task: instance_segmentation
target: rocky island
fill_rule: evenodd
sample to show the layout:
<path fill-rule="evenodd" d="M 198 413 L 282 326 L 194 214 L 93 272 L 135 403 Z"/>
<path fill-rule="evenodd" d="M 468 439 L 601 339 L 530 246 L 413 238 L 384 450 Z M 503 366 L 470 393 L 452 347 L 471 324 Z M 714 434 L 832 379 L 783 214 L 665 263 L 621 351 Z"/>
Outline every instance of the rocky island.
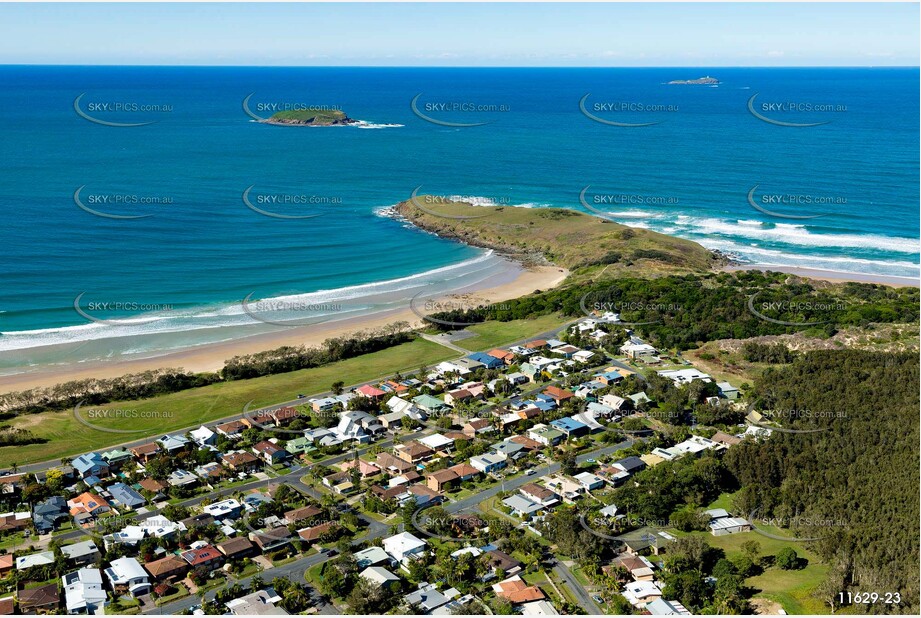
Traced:
<path fill-rule="evenodd" d="M 667 83 L 670 85 L 715 85 L 720 83 L 718 79 L 707 76 L 699 78 L 690 80 L 674 80 Z"/>
<path fill-rule="evenodd" d="M 283 125 L 312 126 L 331 126 L 357 124 L 358 121 L 349 117 L 343 112 L 338 110 L 318 109 L 305 109 L 301 110 L 289 110 L 278 112 L 263 122 L 270 124 Z"/>

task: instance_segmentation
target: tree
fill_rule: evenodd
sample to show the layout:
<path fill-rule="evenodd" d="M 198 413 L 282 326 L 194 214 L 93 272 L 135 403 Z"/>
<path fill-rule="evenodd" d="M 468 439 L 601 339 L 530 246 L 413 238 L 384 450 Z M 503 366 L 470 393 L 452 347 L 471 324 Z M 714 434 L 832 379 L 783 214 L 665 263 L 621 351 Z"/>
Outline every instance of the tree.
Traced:
<path fill-rule="evenodd" d="M 560 456 L 559 460 L 561 465 L 561 470 L 564 475 L 572 475 L 577 472 L 578 468 L 575 454 L 571 451 L 564 451 Z"/>
<path fill-rule="evenodd" d="M 331 386 L 331 392 L 336 395 L 342 394 L 345 384 L 342 380 L 336 380 Z"/>
<path fill-rule="evenodd" d="M 790 547 L 784 547 L 777 552 L 775 559 L 777 566 L 784 570 L 795 570 L 801 567 L 798 556 L 795 550 Z"/>
<path fill-rule="evenodd" d="M 761 551 L 761 547 L 757 540 L 748 540 L 741 544 L 741 552 L 753 562 L 757 561 Z"/>

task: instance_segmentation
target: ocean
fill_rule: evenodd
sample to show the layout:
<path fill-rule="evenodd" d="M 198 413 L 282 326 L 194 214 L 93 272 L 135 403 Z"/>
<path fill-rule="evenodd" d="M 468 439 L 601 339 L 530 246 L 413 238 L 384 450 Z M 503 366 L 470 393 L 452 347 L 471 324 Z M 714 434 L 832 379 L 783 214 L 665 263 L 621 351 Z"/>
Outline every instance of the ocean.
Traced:
<path fill-rule="evenodd" d="M 396 307 L 417 295 L 495 283 L 511 276 L 513 267 L 497 256 L 415 230 L 387 214 L 387 207 L 418 193 L 468 197 L 508 206 L 572 208 L 693 240 L 745 262 L 919 278 L 919 76 L 917 68 L 689 69 L 456 69 L 0 66 L 4 131 L 0 146 L 0 237 L 4 258 L 0 264 L 0 372 L 11 374 L 39 364 L 150 354 L 282 328 L 272 322 L 309 324 Z M 332 127 L 280 127 L 256 122 L 278 110 L 312 107 L 341 110 L 360 124 Z M 667 84 L 712 75 L 720 84 Z"/>

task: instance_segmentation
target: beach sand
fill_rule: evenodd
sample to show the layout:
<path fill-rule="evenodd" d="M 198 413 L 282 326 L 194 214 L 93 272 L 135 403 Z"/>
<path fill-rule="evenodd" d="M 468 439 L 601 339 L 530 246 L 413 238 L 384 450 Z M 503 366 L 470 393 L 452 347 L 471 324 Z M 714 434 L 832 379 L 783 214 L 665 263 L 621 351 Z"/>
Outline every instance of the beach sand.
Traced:
<path fill-rule="evenodd" d="M 723 270 L 728 272 L 753 270 L 781 272 L 795 275 L 806 278 L 839 283 L 844 282 L 873 283 L 896 287 L 919 286 L 919 280 L 905 277 L 846 272 L 799 267 L 764 264 L 745 264 L 725 267 Z"/>
<path fill-rule="evenodd" d="M 262 334 L 236 340 L 200 346 L 154 357 L 41 368 L 32 372 L 0 377 L 0 392 L 18 391 L 41 386 L 49 386 L 73 380 L 93 378 L 108 378 L 160 368 L 179 368 L 193 372 L 216 371 L 222 368 L 225 360 L 235 356 L 265 351 L 286 345 L 318 345 L 327 339 L 364 330 L 372 330 L 399 321 L 405 321 L 415 326 L 423 324 L 419 316 L 408 307 L 334 322 L 292 328 L 278 332 Z M 567 270 L 554 266 L 534 266 L 520 271 L 513 280 L 497 286 L 458 294 L 449 294 L 434 300 L 439 301 L 463 300 L 463 306 L 498 302 L 524 296 L 536 290 L 547 290 L 560 284 L 569 274 Z"/>

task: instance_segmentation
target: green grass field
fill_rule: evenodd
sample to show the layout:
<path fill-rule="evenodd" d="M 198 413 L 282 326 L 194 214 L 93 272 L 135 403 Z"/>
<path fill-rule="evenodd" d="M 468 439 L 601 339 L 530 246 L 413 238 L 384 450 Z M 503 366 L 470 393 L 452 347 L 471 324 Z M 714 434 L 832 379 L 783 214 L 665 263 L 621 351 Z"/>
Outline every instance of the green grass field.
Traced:
<path fill-rule="evenodd" d="M 516 320 L 505 322 L 492 321 L 467 327 L 465 330 L 477 333 L 477 336 L 461 340 L 457 342 L 459 346 L 472 351 L 479 350 L 487 350 L 527 338 L 539 333 L 557 328 L 569 320 L 554 314 L 550 314 L 532 319 Z"/>
<path fill-rule="evenodd" d="M 425 340 L 419 339 L 406 344 L 321 367 L 239 381 L 221 383 L 139 401 L 115 402 L 102 406 L 81 409 L 81 417 L 101 427 L 113 429 L 138 431 L 134 433 L 114 433 L 92 429 L 77 421 L 72 410 L 19 416 L 11 421 L 12 426 L 26 429 L 49 442 L 21 447 L 0 447 L 0 466 L 20 465 L 65 457 L 141 439 L 147 436 L 189 427 L 242 413 L 244 406 L 250 401 L 253 408 L 291 400 L 299 393 L 314 394 L 327 391 L 332 383 L 338 380 L 353 384 L 400 371 L 416 371 L 422 364 L 429 365 L 457 356 L 456 352 Z M 96 410 L 105 411 L 108 417 L 92 417 Z M 124 415 L 119 418 L 111 417 L 117 409 Z M 123 412 L 129 412 L 132 418 L 126 418 Z"/>

